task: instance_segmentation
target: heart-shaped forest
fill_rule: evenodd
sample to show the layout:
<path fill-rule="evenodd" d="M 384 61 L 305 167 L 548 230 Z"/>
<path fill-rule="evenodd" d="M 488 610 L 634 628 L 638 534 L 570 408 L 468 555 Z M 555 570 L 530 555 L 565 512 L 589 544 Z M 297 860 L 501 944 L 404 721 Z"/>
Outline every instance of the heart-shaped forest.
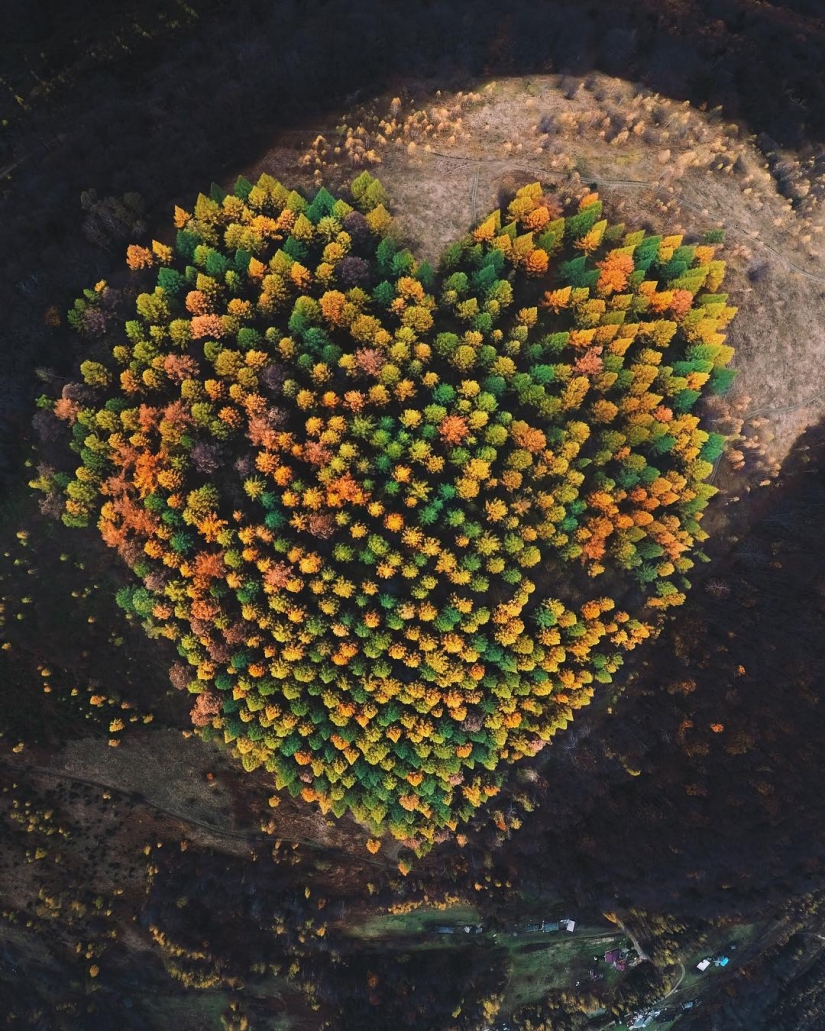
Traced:
<path fill-rule="evenodd" d="M 100 282 L 75 303 L 69 322 L 89 340 L 82 380 L 39 402 L 67 423 L 80 466 L 34 482 L 60 502 L 67 525 L 96 524 L 136 576 L 117 600 L 144 621 L 147 633 L 174 641 L 182 659 L 170 671 L 174 683 L 196 695 L 192 718 L 203 738 L 227 742 L 248 771 L 264 765 L 280 788 L 339 816 L 349 811 L 375 835 L 389 832 L 421 852 L 498 791 L 506 765 L 536 754 L 620 669 L 624 655 L 654 633 L 663 609 L 682 603 L 703 540 L 702 513 L 715 488 L 707 482 L 725 439 L 703 428 L 696 410 L 704 394 L 725 392 L 733 378 L 724 330 L 732 316 L 711 237 L 696 245 L 607 223 L 598 196 L 588 193 L 570 214 L 538 183 L 519 190 L 505 214 L 497 210 L 447 250 L 437 271 L 399 243 L 381 183 L 364 172 L 344 200 L 322 189 L 310 200 L 267 176 L 198 198 L 193 212 L 175 209 L 175 241 L 128 248 L 129 282 L 117 287 Z"/>

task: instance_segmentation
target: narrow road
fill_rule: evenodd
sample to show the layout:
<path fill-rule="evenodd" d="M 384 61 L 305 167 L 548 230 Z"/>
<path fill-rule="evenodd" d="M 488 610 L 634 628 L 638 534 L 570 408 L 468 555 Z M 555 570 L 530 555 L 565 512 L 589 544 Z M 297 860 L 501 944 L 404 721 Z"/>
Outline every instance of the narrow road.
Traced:
<path fill-rule="evenodd" d="M 620 929 L 630 940 L 640 960 L 650 962 L 652 962 L 651 958 L 643 948 L 638 939 L 624 924 L 621 920 L 617 920 L 617 925 Z"/>

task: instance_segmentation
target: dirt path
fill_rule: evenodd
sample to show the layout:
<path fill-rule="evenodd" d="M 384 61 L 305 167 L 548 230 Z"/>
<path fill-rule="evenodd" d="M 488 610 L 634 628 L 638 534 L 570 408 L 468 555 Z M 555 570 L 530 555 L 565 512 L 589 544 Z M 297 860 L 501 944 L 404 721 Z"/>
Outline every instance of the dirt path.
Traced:
<path fill-rule="evenodd" d="M 676 983 L 660 1001 L 662 1002 L 671 997 L 674 993 L 678 991 L 686 974 L 686 969 L 683 963 L 681 962 L 678 964 L 681 971 L 679 979 Z"/>
<path fill-rule="evenodd" d="M 630 940 L 640 960 L 643 961 L 652 962 L 649 955 L 644 949 L 638 939 L 626 926 L 620 919 L 617 924 L 620 929 Z"/>

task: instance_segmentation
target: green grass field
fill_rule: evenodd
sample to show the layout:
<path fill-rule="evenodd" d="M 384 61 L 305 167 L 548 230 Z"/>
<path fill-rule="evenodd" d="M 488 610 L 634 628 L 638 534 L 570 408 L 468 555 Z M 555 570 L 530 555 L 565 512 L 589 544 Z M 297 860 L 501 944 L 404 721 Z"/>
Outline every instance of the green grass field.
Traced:
<path fill-rule="evenodd" d="M 565 931 L 549 934 L 520 935 L 516 938 L 506 934 L 500 934 L 497 941 L 510 952 L 511 972 L 503 1009 L 507 1010 L 541 1000 L 549 991 L 573 987 L 577 980 L 589 985 L 588 971 L 594 965 L 593 956 L 603 957 L 604 952 L 617 946 L 624 940 L 624 935 L 586 927 L 571 934 Z M 597 965 L 605 980 L 594 983 L 601 986 L 613 984 L 622 975 L 602 962 Z"/>
<path fill-rule="evenodd" d="M 458 930 L 455 935 L 437 935 L 433 933 L 438 926 L 462 928 L 466 925 L 477 925 L 481 919 L 477 910 L 468 904 L 441 910 L 423 907 L 406 914 L 382 914 L 349 928 L 351 936 L 366 940 L 391 939 L 427 934 L 427 940 L 417 945 L 422 948 L 442 948 L 461 947 L 471 943 L 506 951 L 510 970 L 504 1005 L 505 1010 L 541 1000 L 549 991 L 573 987 L 577 980 L 590 985 L 588 974 L 596 955 L 601 960 L 605 951 L 618 946 L 626 939 L 609 928 L 583 926 L 572 933 L 563 930 L 547 933 L 539 932 L 514 934 L 510 931 L 486 931 L 478 935 L 467 935 Z M 599 968 L 605 979 L 594 984 L 608 988 L 622 976 L 618 971 L 600 961 Z"/>
<path fill-rule="evenodd" d="M 765 925 L 761 923 L 735 925 L 734 927 L 720 928 L 701 950 L 684 959 L 686 974 L 679 993 L 680 1001 L 695 997 L 700 992 L 691 989 L 701 988 L 702 983 L 724 972 L 713 965 L 703 973 L 697 969 L 697 965 L 703 958 L 710 958 L 723 953 L 729 957 L 730 963 L 726 970 L 730 970 L 736 965 L 738 956 L 764 929 Z M 729 949 L 730 944 L 736 945 L 736 949 Z"/>
<path fill-rule="evenodd" d="M 422 907 L 405 914 L 378 914 L 362 924 L 351 927 L 349 933 L 355 937 L 369 939 L 414 935 L 431 931 L 438 926 L 453 926 L 476 925 L 481 921 L 478 910 L 471 906 L 452 906 L 444 911 L 428 907 Z M 462 933 L 461 938 L 462 945 L 467 936 Z M 476 941 L 478 936 L 472 936 Z"/>

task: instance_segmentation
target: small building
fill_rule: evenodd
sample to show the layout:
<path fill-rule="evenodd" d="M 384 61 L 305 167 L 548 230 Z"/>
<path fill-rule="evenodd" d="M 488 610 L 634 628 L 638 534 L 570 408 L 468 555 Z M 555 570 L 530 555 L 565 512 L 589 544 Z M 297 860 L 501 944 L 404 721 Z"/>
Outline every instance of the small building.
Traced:
<path fill-rule="evenodd" d="M 636 1031 L 634 1030 L 648 1027 L 660 1014 L 660 1010 L 655 1010 L 639 1014 L 629 1020 L 628 1025 L 629 1031 Z"/>
<path fill-rule="evenodd" d="M 530 924 L 525 927 L 525 933 L 533 933 L 541 931 L 541 924 Z"/>
<path fill-rule="evenodd" d="M 715 966 L 719 967 L 723 967 L 727 966 L 729 962 L 729 958 L 726 956 L 718 956 L 713 961 Z"/>
<path fill-rule="evenodd" d="M 565 929 L 570 932 L 574 931 L 575 927 L 575 920 L 571 919 L 563 919 L 559 921 L 561 929 Z"/>
<path fill-rule="evenodd" d="M 435 928 L 436 933 L 441 934 L 455 934 L 455 928 L 447 926 L 439 926 Z"/>
<path fill-rule="evenodd" d="M 628 953 L 624 950 L 617 948 L 604 953 L 604 962 L 613 966 L 619 971 L 625 971 L 628 965 L 627 960 Z"/>
<path fill-rule="evenodd" d="M 711 964 L 711 960 L 707 958 L 700 961 L 697 965 L 697 969 L 701 972 L 705 972 Z"/>
<path fill-rule="evenodd" d="M 682 1010 L 688 1011 L 694 1008 L 696 1004 L 695 1000 L 691 1000 L 686 1002 L 682 1003 Z"/>
<path fill-rule="evenodd" d="M 553 932 L 558 932 L 560 928 L 560 924 L 559 921 L 543 921 L 541 927 L 542 932 L 546 933 Z"/>

